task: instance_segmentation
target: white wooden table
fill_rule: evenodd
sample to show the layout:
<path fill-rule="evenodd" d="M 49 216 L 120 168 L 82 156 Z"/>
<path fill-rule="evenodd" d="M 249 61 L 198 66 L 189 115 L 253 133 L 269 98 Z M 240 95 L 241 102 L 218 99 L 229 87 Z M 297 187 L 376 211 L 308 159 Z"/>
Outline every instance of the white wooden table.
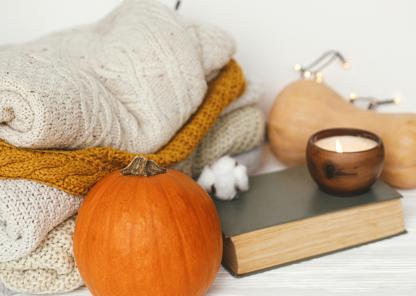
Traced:
<path fill-rule="evenodd" d="M 222 268 L 219 272 L 215 281 L 208 293 L 209 296 L 274 296 L 278 295 L 287 296 L 305 295 L 310 296 L 343 295 L 374 295 L 381 296 L 385 295 L 404 296 L 416 295 L 416 190 L 400 192 L 404 195 L 402 201 L 405 214 L 405 222 L 408 233 L 397 237 L 310 260 L 243 278 L 235 278 Z M 284 168 L 271 155 L 266 149 L 260 173 L 271 171 Z M 80 290 L 65 295 L 67 296 L 91 296 L 89 292 L 84 288 Z"/>

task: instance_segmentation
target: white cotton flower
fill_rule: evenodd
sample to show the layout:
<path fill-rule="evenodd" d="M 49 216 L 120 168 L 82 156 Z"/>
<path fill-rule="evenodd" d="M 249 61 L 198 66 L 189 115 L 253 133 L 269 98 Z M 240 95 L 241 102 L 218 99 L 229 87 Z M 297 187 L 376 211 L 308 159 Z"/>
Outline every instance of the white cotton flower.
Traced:
<path fill-rule="evenodd" d="M 225 200 L 233 200 L 237 195 L 239 191 L 247 191 L 249 188 L 249 182 L 246 167 L 240 164 L 234 159 L 228 156 L 224 156 L 216 161 L 212 165 L 204 167 L 204 168 L 198 180 L 199 185 L 209 192 L 214 194 L 218 199 Z"/>
<path fill-rule="evenodd" d="M 204 188 L 207 192 L 211 192 L 213 186 L 215 182 L 215 175 L 209 166 L 205 166 L 198 180 L 199 185 Z"/>
<path fill-rule="evenodd" d="M 242 165 L 239 165 L 235 167 L 234 172 L 236 184 L 239 190 L 243 191 L 247 191 L 249 188 L 249 182 L 248 178 L 247 169 L 246 167 Z"/>

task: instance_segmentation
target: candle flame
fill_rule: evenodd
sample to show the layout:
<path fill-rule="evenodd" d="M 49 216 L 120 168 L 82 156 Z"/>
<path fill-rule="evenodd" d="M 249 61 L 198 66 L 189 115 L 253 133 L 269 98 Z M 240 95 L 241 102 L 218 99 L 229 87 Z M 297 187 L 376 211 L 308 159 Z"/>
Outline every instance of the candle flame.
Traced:
<path fill-rule="evenodd" d="M 344 152 L 343 148 L 339 139 L 336 139 L 336 152 L 338 153 L 342 153 Z"/>

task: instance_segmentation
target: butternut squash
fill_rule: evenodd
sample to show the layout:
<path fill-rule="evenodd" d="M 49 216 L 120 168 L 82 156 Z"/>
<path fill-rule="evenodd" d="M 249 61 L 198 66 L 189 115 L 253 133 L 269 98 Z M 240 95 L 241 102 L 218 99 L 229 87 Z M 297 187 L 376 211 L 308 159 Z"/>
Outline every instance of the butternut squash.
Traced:
<path fill-rule="evenodd" d="M 378 135 L 383 139 L 385 147 L 385 163 L 382 175 L 382 179 L 393 186 L 401 188 L 416 188 L 416 114 L 407 113 L 395 114 L 381 113 L 359 109 L 348 102 L 337 93 L 326 85 L 309 80 L 298 80 L 289 85 L 278 95 L 269 115 L 268 132 L 271 148 L 276 157 L 286 165 L 291 166 L 305 163 L 305 151 L 308 138 L 314 133 L 323 129 L 338 127 L 350 127 L 368 130 Z"/>

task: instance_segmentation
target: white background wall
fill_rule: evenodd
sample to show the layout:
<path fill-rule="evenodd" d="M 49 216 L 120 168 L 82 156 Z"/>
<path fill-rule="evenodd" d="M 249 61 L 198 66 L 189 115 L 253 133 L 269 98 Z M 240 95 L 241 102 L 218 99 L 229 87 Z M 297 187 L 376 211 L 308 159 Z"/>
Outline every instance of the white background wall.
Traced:
<path fill-rule="evenodd" d="M 347 72 L 334 65 L 324 73 L 326 82 L 342 94 L 347 96 L 351 90 L 361 95 L 390 96 L 399 94 L 402 98 L 402 105 L 395 107 L 385 107 L 382 111 L 394 111 L 403 110 L 416 112 L 416 0 L 316 0 L 312 1 L 300 0 L 184 0 L 180 13 L 202 21 L 215 23 L 232 33 L 238 43 L 238 52 L 237 57 L 248 75 L 264 81 L 267 92 L 266 100 L 263 105 L 268 106 L 281 88 L 298 76 L 293 70 L 294 63 L 308 63 L 328 49 L 339 49 L 350 61 L 353 67 Z M 93 21 L 98 19 L 118 4 L 121 0 L 0 0 L 0 43 L 22 42 L 36 37 L 42 34 L 69 26 Z M 173 8 L 175 0 L 161 0 Z"/>

